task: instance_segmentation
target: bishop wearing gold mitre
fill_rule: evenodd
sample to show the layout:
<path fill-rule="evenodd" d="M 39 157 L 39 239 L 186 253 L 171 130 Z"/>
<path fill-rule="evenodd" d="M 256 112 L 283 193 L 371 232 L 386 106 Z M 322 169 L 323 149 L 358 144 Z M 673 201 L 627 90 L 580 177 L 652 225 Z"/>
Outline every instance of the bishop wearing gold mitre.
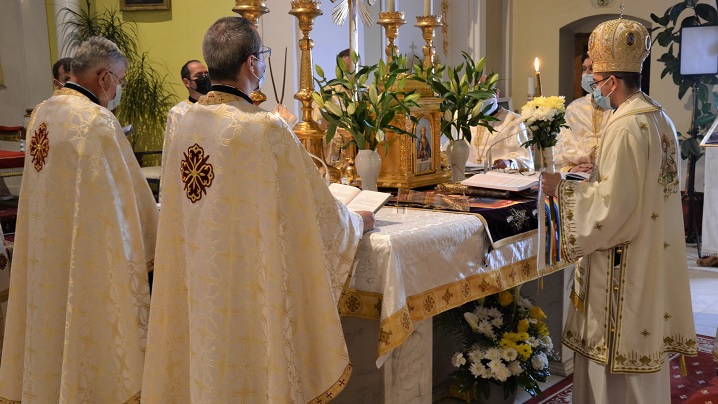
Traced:
<path fill-rule="evenodd" d="M 351 212 L 332 196 L 302 144 L 282 119 L 254 105 L 248 94 L 259 87 L 265 73 L 268 52 L 252 22 L 241 17 L 223 17 L 212 25 L 204 37 L 203 52 L 212 80 L 211 91 L 190 108 L 179 123 L 167 154 L 158 236 L 157 255 L 142 393 L 143 403 L 252 403 L 327 402 L 343 389 L 352 370 L 337 308 L 338 300 L 352 266 L 362 231 L 371 229 L 375 221 L 372 212 Z"/>
<path fill-rule="evenodd" d="M 557 195 L 560 202 L 561 248 L 568 261 L 577 261 L 568 317 L 562 341 L 576 352 L 573 397 L 576 403 L 669 403 L 670 399 L 668 352 L 696 355 L 696 340 L 690 296 L 679 184 L 678 145 L 674 127 L 660 105 L 640 90 L 640 73 L 643 60 L 647 57 L 651 42 L 646 28 L 638 22 L 620 18 L 605 22 L 596 27 L 589 38 L 589 54 L 593 61 L 593 96 L 599 104 L 605 98 L 613 110 L 600 142 L 593 175 L 588 182 L 561 180 L 559 174 L 544 174 L 542 183 L 547 195 Z"/>
<path fill-rule="evenodd" d="M 0 370 L 0 403 L 139 403 L 150 300 L 148 277 L 154 255 L 158 214 L 155 201 L 120 124 L 111 111 L 120 99 L 129 62 L 117 46 L 105 38 L 91 37 L 78 47 L 73 58 L 70 82 L 33 110 L 28 127 L 28 144 L 19 199 L 6 325 Z"/>

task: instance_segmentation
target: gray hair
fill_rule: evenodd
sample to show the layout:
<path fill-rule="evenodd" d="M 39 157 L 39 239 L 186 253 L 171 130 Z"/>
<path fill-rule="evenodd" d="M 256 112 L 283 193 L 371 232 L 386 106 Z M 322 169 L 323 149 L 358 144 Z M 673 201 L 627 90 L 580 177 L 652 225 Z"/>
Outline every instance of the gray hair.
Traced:
<path fill-rule="evenodd" d="M 251 55 L 258 55 L 262 46 L 262 41 L 252 22 L 242 17 L 224 17 L 216 21 L 208 30 L 204 37 L 202 48 L 204 58 L 207 64 L 210 77 L 214 80 L 231 80 L 235 79 L 241 67 Z"/>
<path fill-rule="evenodd" d="M 79 46 L 74 55 L 71 64 L 71 69 L 74 74 L 79 75 L 96 69 L 99 67 L 116 67 L 120 66 L 126 68 L 130 65 L 125 56 L 115 43 L 103 37 L 94 36 L 89 38 Z"/>

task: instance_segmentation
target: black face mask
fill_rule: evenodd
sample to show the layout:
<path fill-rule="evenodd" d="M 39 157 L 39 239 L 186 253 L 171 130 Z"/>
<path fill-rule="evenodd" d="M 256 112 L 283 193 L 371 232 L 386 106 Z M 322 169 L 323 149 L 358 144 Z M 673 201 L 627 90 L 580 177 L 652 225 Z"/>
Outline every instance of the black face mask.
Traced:
<path fill-rule="evenodd" d="M 194 80 L 197 86 L 196 91 L 203 95 L 205 95 L 210 91 L 211 87 L 211 83 L 210 79 L 208 75 L 206 75 L 198 78 Z"/>

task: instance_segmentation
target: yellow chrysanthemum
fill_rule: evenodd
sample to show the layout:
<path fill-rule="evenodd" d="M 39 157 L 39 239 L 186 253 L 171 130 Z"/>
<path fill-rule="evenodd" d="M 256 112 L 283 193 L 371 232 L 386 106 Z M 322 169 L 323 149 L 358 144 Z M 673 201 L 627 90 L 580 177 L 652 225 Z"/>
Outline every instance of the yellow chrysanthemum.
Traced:
<path fill-rule="evenodd" d="M 532 353 L 532 349 L 530 345 L 526 344 L 520 344 L 515 348 L 518 353 L 519 357 L 522 361 L 525 361 L 529 359 Z"/>
<path fill-rule="evenodd" d="M 535 324 L 536 331 L 539 336 L 545 336 L 549 335 L 549 331 L 547 325 L 543 322 L 537 322 L 539 323 Z"/>
<path fill-rule="evenodd" d="M 536 306 L 532 306 L 534 307 L 531 310 L 531 316 L 532 318 L 540 321 L 546 318 L 547 317 L 540 307 Z"/>
<path fill-rule="evenodd" d="M 499 293 L 498 300 L 500 305 L 505 307 L 512 303 L 514 298 L 512 292 L 507 290 Z"/>
<path fill-rule="evenodd" d="M 517 328 L 518 332 L 524 332 L 528 331 L 529 327 L 529 321 L 526 319 L 521 319 L 518 324 Z"/>

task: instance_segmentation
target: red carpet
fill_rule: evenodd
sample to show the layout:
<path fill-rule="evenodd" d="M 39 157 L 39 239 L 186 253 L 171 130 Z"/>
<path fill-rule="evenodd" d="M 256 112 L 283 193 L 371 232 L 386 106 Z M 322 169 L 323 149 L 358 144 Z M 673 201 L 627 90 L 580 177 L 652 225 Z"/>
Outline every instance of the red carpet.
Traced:
<path fill-rule="evenodd" d="M 694 357 L 686 357 L 687 376 L 681 376 L 679 367 L 680 355 L 673 355 L 670 360 L 671 386 L 671 404 L 718 404 L 718 364 L 713 360 L 712 352 L 714 337 L 697 335 L 698 355 Z M 560 404 L 572 402 L 572 374 L 553 386 L 546 389 L 542 396 L 526 401 L 525 404 Z"/>

